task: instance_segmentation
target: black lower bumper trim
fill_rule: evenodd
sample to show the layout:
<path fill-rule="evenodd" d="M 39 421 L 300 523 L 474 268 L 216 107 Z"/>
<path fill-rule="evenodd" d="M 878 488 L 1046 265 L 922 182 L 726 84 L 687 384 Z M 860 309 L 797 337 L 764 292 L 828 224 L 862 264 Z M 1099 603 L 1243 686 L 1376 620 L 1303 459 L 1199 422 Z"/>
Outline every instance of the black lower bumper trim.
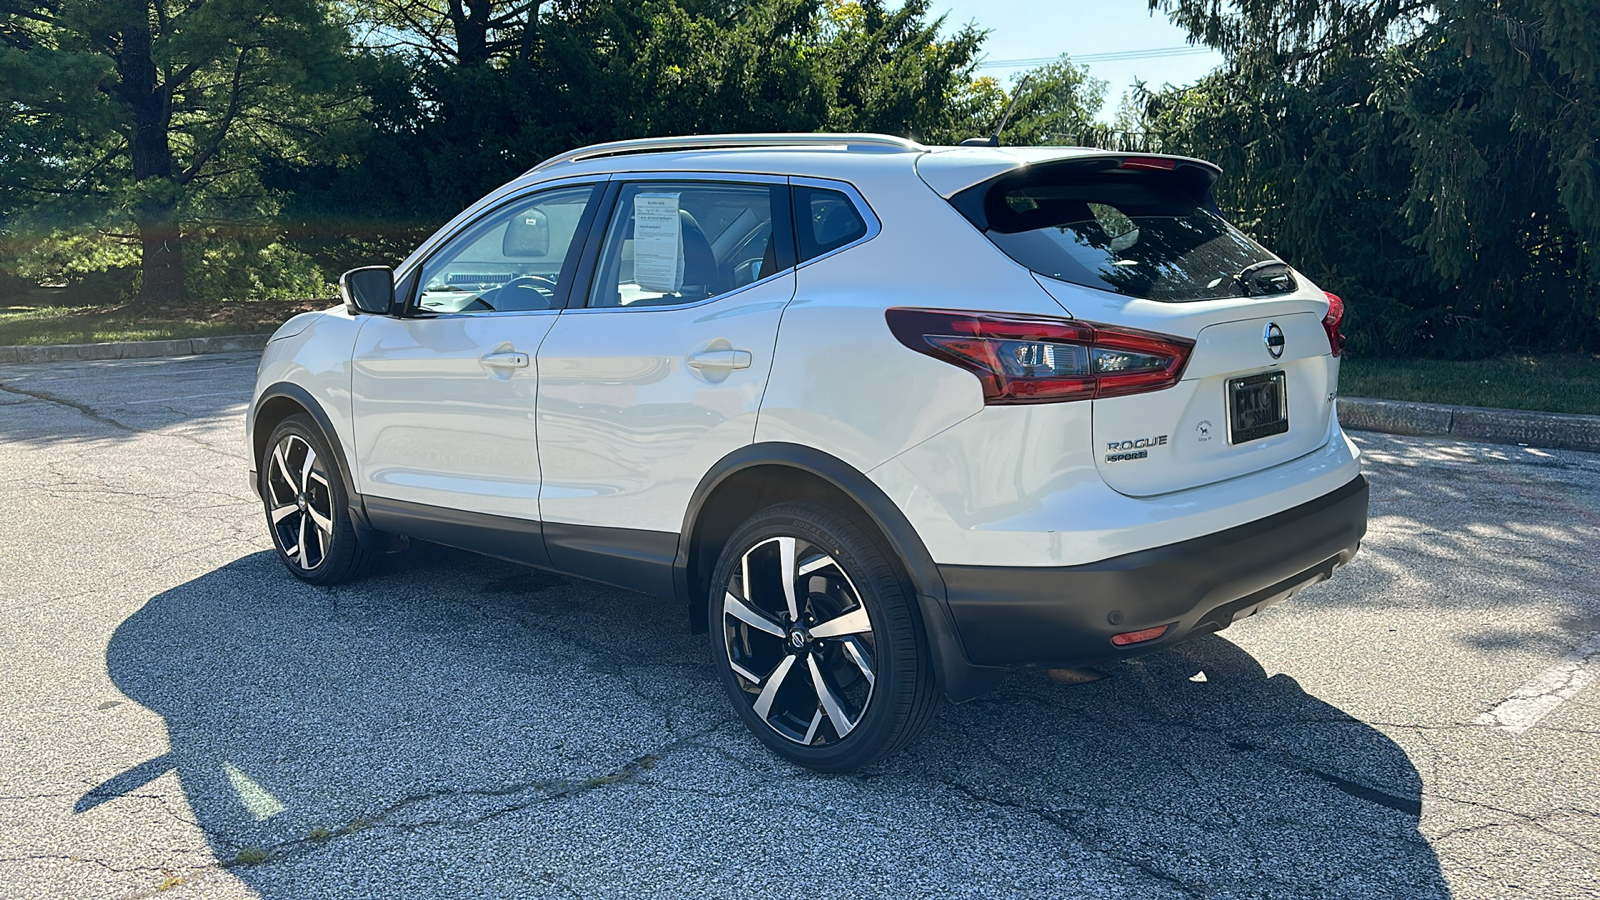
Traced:
<path fill-rule="evenodd" d="M 1168 646 L 1189 637 L 1218 630 L 1331 575 L 1333 570 L 1353 558 L 1366 531 L 1369 488 L 1363 475 L 1341 488 L 1288 511 L 1210 535 L 1082 566 L 1037 568 L 1015 567 L 940 566 L 954 623 L 968 661 L 978 667 L 1072 667 L 1123 657 Z M 1111 636 L 1171 624 L 1160 639 L 1123 647 L 1112 645 Z"/>

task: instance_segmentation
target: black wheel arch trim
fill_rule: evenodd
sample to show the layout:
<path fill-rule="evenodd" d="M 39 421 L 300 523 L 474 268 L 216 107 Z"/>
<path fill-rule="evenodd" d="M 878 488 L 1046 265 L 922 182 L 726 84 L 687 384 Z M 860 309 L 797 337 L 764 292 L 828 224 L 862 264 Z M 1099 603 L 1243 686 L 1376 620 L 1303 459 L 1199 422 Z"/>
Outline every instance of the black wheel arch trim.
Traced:
<path fill-rule="evenodd" d="M 337 432 L 325 410 L 306 389 L 292 382 L 277 382 L 261 392 L 251 409 L 251 466 L 255 476 L 252 480 L 259 496 L 259 474 L 260 452 L 257 441 L 263 449 L 271 434 L 261 435 L 260 422 L 262 410 L 274 399 L 287 399 L 301 407 L 317 426 L 336 459 L 340 479 L 354 526 L 362 540 L 372 537 L 374 532 L 363 506 L 361 494 L 356 490 L 352 473 Z"/>
<path fill-rule="evenodd" d="M 710 574 L 696 572 L 697 557 L 704 555 L 696 540 L 702 510 L 718 488 L 732 476 L 755 467 L 774 466 L 791 468 L 821 479 L 853 500 L 877 528 L 909 579 L 917 600 L 940 688 L 955 702 L 970 699 L 991 690 L 1007 670 L 972 666 L 963 650 L 947 603 L 944 579 L 922 540 L 898 506 L 864 473 L 843 460 L 815 448 L 787 442 L 764 442 L 744 446 L 724 457 L 703 476 L 688 504 L 673 566 L 673 593 L 687 606 L 693 631 L 707 630 L 705 596 L 697 579 Z"/>

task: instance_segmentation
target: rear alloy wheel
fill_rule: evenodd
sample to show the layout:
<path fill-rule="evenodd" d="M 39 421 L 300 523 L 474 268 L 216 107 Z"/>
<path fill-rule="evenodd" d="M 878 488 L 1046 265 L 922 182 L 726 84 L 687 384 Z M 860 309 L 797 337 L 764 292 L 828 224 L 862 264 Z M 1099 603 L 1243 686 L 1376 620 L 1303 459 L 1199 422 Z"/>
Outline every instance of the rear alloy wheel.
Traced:
<path fill-rule="evenodd" d="M 798 764 L 822 771 L 849 771 L 868 764 L 910 743 L 928 722 L 938 698 L 914 603 L 882 550 L 857 524 L 822 505 L 808 502 L 770 507 L 744 524 L 724 548 L 717 568 L 711 600 L 713 656 L 736 709 L 751 731 L 772 750 Z"/>
<path fill-rule="evenodd" d="M 261 493 L 272 538 L 281 560 L 296 577 L 313 584 L 330 585 L 352 580 L 366 573 L 378 555 L 360 545 L 350 519 L 345 492 L 337 464 L 318 429 L 306 415 L 294 415 L 282 421 L 269 438 L 267 455 L 260 462 Z"/>

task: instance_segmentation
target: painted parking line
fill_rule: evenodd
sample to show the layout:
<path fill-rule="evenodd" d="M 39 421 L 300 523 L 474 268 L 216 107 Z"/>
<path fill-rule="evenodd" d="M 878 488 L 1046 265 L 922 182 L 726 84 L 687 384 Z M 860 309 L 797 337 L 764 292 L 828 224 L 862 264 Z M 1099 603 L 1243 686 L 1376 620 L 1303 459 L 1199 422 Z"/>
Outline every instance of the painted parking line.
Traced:
<path fill-rule="evenodd" d="M 1589 639 L 1553 665 L 1519 688 L 1497 706 L 1477 717 L 1475 723 L 1514 733 L 1521 733 L 1532 727 L 1595 680 L 1595 670 L 1600 661 L 1600 634 L 1593 634 Z"/>

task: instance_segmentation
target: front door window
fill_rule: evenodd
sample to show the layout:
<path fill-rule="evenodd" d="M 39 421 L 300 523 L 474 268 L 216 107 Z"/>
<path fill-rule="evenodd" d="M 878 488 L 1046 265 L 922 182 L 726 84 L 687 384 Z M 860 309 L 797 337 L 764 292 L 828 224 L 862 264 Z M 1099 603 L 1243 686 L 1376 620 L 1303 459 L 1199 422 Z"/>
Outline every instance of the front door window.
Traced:
<path fill-rule="evenodd" d="M 523 311 L 560 308 L 576 259 L 579 227 L 595 186 L 586 185 L 550 191 L 514 202 L 487 215 L 455 237 L 423 265 L 416 307 L 420 312 L 441 313 Z"/>

